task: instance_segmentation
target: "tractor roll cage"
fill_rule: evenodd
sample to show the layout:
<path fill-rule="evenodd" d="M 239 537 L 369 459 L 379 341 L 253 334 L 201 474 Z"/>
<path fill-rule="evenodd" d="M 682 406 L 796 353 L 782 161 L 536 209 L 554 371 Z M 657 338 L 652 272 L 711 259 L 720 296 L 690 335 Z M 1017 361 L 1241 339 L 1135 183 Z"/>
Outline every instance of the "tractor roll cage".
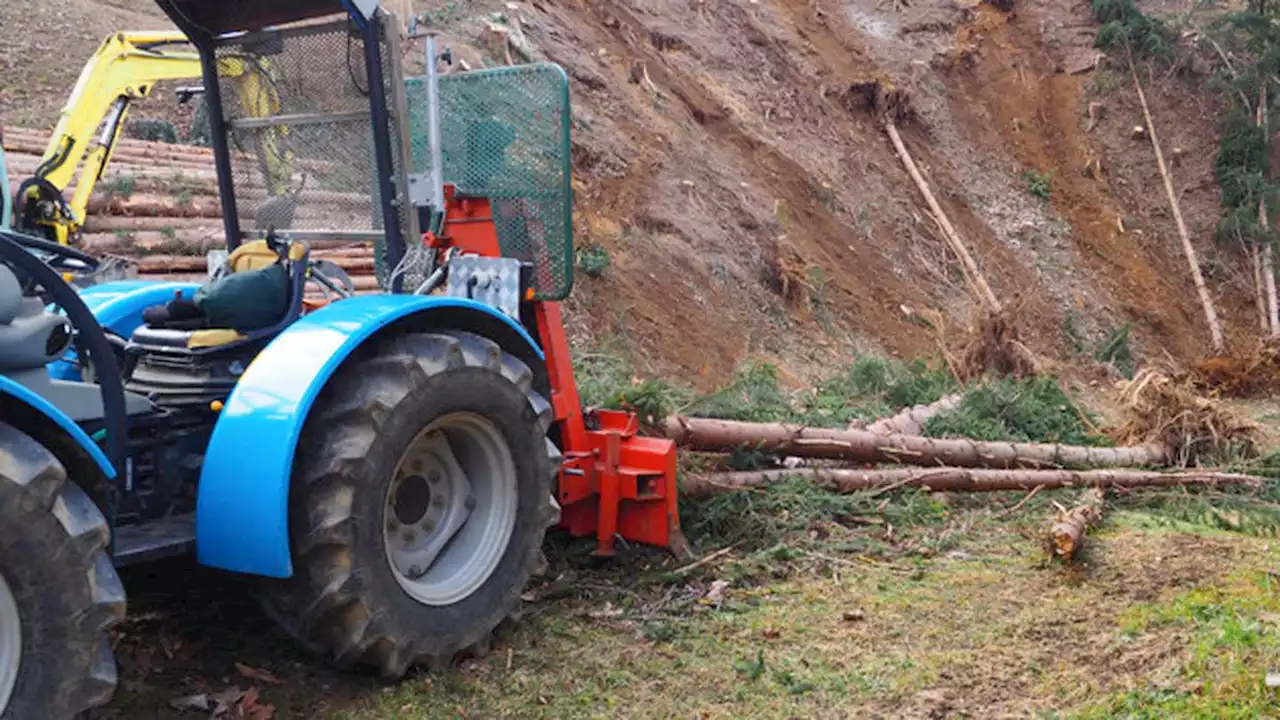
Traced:
<path fill-rule="evenodd" d="M 305 36 L 316 25 L 306 22 L 341 14 L 347 15 L 350 33 L 361 41 L 369 113 L 374 173 L 373 197 L 382 220 L 379 234 L 385 236 L 385 257 L 388 267 L 395 267 L 404 256 L 406 224 L 400 210 L 408 200 L 400 198 L 401 186 L 397 158 L 403 157 L 406 149 L 393 146 L 393 139 L 401 136 L 387 130 L 393 126 L 387 78 L 385 74 L 383 53 L 387 24 L 376 0 L 155 0 L 165 13 L 188 36 L 200 55 L 224 228 L 229 250 L 234 250 L 244 239 L 237 196 L 237 171 L 243 176 L 243 169 L 235 167 L 230 139 L 233 131 L 253 125 L 262 128 L 301 122 L 299 117 L 277 107 L 273 114 L 229 122 L 219 68 L 227 62 L 227 53 L 256 46 L 269 47 L 284 40 Z M 340 113 L 327 119 L 341 121 Z"/>

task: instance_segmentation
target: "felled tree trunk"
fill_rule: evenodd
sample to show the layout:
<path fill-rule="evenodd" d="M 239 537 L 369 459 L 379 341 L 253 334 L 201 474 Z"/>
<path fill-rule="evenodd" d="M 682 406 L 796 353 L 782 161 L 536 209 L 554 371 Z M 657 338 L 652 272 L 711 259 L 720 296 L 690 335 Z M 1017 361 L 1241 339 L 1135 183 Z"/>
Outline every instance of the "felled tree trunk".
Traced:
<path fill-rule="evenodd" d="M 1253 245 L 1248 250 L 1250 257 L 1254 280 L 1255 301 L 1261 329 L 1265 335 L 1269 333 L 1270 325 L 1268 307 L 1264 291 L 1264 284 L 1260 251 L 1257 246 Z"/>
<path fill-rule="evenodd" d="M 87 233 L 82 236 L 79 245 L 80 249 L 94 255 L 120 254 L 127 255 L 150 253 L 163 253 L 203 255 L 212 249 L 222 249 L 227 245 L 221 225 L 203 228 L 179 229 L 172 232 L 162 231 L 150 231 L 107 233 Z M 364 247 L 367 242 L 364 238 L 354 236 L 348 237 L 335 236 L 331 238 L 318 238 L 307 242 L 313 250 Z"/>
<path fill-rule="evenodd" d="M 208 262 L 204 256 L 158 254 L 137 258 L 138 270 L 142 274 L 157 273 L 190 272 L 206 270 Z M 313 260 L 327 259 L 333 262 L 339 267 L 350 274 L 361 273 L 369 274 L 374 271 L 375 263 L 371 249 L 363 256 L 340 255 L 332 256 L 319 252 L 312 255 Z"/>
<path fill-rule="evenodd" d="M 977 300 L 992 314 L 1000 314 L 1001 305 L 965 244 L 931 191 L 902 140 L 894 122 L 887 118 L 885 122 L 885 129 L 904 166 L 922 194 L 946 240 L 960 262 L 965 276 Z"/>
<path fill-rule="evenodd" d="M 88 234 L 124 232 L 153 232 L 194 229 L 223 233 L 222 218 L 137 217 L 118 216 L 89 216 L 84 223 L 83 232 Z"/>
<path fill-rule="evenodd" d="M 831 458 L 854 462 L 956 467 L 984 467 L 988 468 L 1127 467 L 1159 466 L 1167 463 L 1170 455 L 1167 446 L 1156 444 L 1135 447 L 1103 448 L 1047 444 L 975 441 L 967 439 L 938 439 L 897 434 L 881 435 L 865 430 L 839 430 L 773 423 L 753 423 L 673 416 L 665 420 L 665 435 L 687 449 L 727 453 L 744 447 L 785 456 Z"/>
<path fill-rule="evenodd" d="M 1078 505 L 1062 513 L 1050 530 L 1049 539 L 1050 548 L 1054 555 L 1069 562 L 1075 558 L 1083 544 L 1085 533 L 1100 521 L 1104 497 L 1102 488 L 1094 487 L 1082 494 Z"/>
<path fill-rule="evenodd" d="M 906 408 L 894 415 L 876 420 L 861 429 L 880 435 L 897 434 L 915 436 L 923 436 L 925 422 L 939 414 L 955 409 L 963 398 L 963 394 L 951 394 L 933 403 Z M 858 429 L 858 426 L 851 425 L 849 429 Z"/>
<path fill-rule="evenodd" d="M 1130 52 L 1128 60 L 1134 86 L 1146 121 L 1148 135 L 1151 142 L 1159 170 L 1192 277 L 1209 329 L 1213 352 L 1221 353 L 1224 349 L 1223 334 L 1216 310 L 1199 265 L 1198 256 L 1191 241 L 1190 236 L 1182 215 L 1179 201 L 1173 186 L 1171 175 L 1163 156 L 1149 108 Z M 1268 262 L 1268 258 L 1264 256 L 1264 265 Z"/>
<path fill-rule="evenodd" d="M 1263 249 L 1262 271 L 1266 292 L 1268 313 L 1269 337 L 1273 338 L 1280 337 L 1280 308 L 1278 304 L 1272 243 L 1266 242 Z M 1256 108 L 1256 120 L 1258 127 L 1262 128 L 1268 139 L 1267 105 L 1266 82 L 1262 82 L 1260 87 L 1258 104 Z M 1269 220 L 1265 193 L 1259 201 L 1259 225 L 1264 234 L 1269 230 Z"/>
<path fill-rule="evenodd" d="M 127 198 L 96 193 L 90 199 L 87 212 L 95 214 L 130 215 L 153 217 L 189 217 L 222 218 L 222 209 L 216 198 L 200 196 L 192 196 L 185 202 L 180 202 L 177 198 L 159 195 L 133 195 Z"/>
<path fill-rule="evenodd" d="M 131 256 L 147 253 L 164 252 L 198 254 L 202 257 L 208 250 L 226 247 L 225 235 L 221 227 L 179 229 L 168 231 L 140 231 L 136 232 L 120 231 L 109 233 L 87 233 L 81 236 L 78 246 L 82 251 L 95 255 L 106 255 L 110 254 Z"/>
<path fill-rule="evenodd" d="M 922 487 L 934 491 L 975 492 L 1007 491 L 1077 487 L 1120 488 L 1238 484 L 1255 485 L 1263 480 L 1249 475 L 1207 472 L 1160 473 L 1151 471 L 1063 470 L 1006 470 L 947 468 L 918 468 L 885 470 L 833 469 L 777 470 L 744 472 L 709 473 L 682 478 L 681 493 L 690 497 L 707 496 L 776 483 L 789 478 L 806 479 L 838 493 L 851 493 L 863 490 L 902 487 Z"/>

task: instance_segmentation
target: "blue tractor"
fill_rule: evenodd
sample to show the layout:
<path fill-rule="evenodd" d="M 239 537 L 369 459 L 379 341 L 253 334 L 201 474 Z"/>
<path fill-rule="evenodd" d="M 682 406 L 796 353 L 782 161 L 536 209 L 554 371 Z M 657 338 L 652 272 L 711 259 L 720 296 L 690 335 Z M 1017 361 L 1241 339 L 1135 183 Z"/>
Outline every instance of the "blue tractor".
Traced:
<path fill-rule="evenodd" d="M 227 243 L 227 252 L 211 255 L 211 281 L 202 285 L 129 280 L 71 285 L 65 279 L 91 275 L 98 261 L 74 248 L 0 229 L 0 719 L 66 718 L 110 699 L 117 675 L 106 633 L 126 612 L 117 567 L 192 552 L 203 565 L 261 577 L 263 607 L 296 641 L 342 666 L 366 666 L 394 679 L 416 664 L 438 667 L 488 652 L 494 630 L 514 615 L 551 525 L 598 538 L 601 555 L 611 553 L 614 537 L 678 547 L 674 446 L 637 435 L 634 416 L 580 409 L 557 303 L 570 291 L 572 267 L 567 82 L 561 68 L 545 65 L 437 77 L 437 54 L 428 35 L 427 77 L 403 80 L 395 21 L 372 0 L 156 0 L 200 52 Z M 310 259 L 312 246 L 361 241 L 376 246 L 382 293 L 359 296 L 332 265 Z"/>

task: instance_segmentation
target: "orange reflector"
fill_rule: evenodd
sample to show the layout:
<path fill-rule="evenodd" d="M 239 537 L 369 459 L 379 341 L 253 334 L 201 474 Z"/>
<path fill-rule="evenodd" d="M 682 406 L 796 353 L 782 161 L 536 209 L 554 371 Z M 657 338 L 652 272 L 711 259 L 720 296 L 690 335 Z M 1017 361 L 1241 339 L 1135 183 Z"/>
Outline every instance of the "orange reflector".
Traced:
<path fill-rule="evenodd" d="M 525 294 L 525 299 L 528 301 L 532 301 L 535 296 L 535 290 L 532 288 L 527 288 Z"/>
<path fill-rule="evenodd" d="M 210 403 L 210 409 L 216 413 L 221 412 L 224 406 L 223 402 L 219 400 L 215 400 Z"/>
<path fill-rule="evenodd" d="M 66 283 L 71 283 L 74 277 L 72 273 L 63 273 L 62 278 Z"/>

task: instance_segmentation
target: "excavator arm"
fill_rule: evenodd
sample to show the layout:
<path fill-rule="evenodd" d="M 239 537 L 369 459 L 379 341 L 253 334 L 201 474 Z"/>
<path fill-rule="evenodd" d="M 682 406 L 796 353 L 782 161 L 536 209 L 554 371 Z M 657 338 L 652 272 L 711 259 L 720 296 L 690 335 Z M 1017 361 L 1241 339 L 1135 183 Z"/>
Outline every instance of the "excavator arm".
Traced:
<path fill-rule="evenodd" d="M 166 48 L 188 44 L 186 37 L 179 32 L 121 33 L 107 37 L 84 68 L 58 120 L 40 164 L 33 175 L 19 185 L 15 220 L 18 229 L 41 234 L 64 244 L 82 226 L 90 195 L 110 157 L 131 103 L 149 96 L 157 81 L 198 78 L 202 75 L 199 58 L 195 52 L 175 52 Z M 81 177 L 70 200 L 64 199 L 64 193 L 78 173 Z"/>
<path fill-rule="evenodd" d="M 65 244 L 82 228 L 92 192 L 110 159 L 131 104 L 150 95 L 158 81 L 201 79 L 200 57 L 193 51 L 173 49 L 188 45 L 188 39 L 180 32 L 118 32 L 106 38 L 82 71 L 62 111 L 37 170 L 18 187 L 14 221 L 15 228 Z M 250 116 L 264 116 L 278 111 L 278 98 L 268 68 L 261 62 L 250 62 L 232 57 L 221 60 L 220 75 L 235 78 L 244 107 Z M 272 138 L 263 171 L 272 194 L 284 194 L 289 178 L 288 155 L 280 146 L 282 138 Z M 74 180 L 75 188 L 69 200 L 64 195 Z"/>

